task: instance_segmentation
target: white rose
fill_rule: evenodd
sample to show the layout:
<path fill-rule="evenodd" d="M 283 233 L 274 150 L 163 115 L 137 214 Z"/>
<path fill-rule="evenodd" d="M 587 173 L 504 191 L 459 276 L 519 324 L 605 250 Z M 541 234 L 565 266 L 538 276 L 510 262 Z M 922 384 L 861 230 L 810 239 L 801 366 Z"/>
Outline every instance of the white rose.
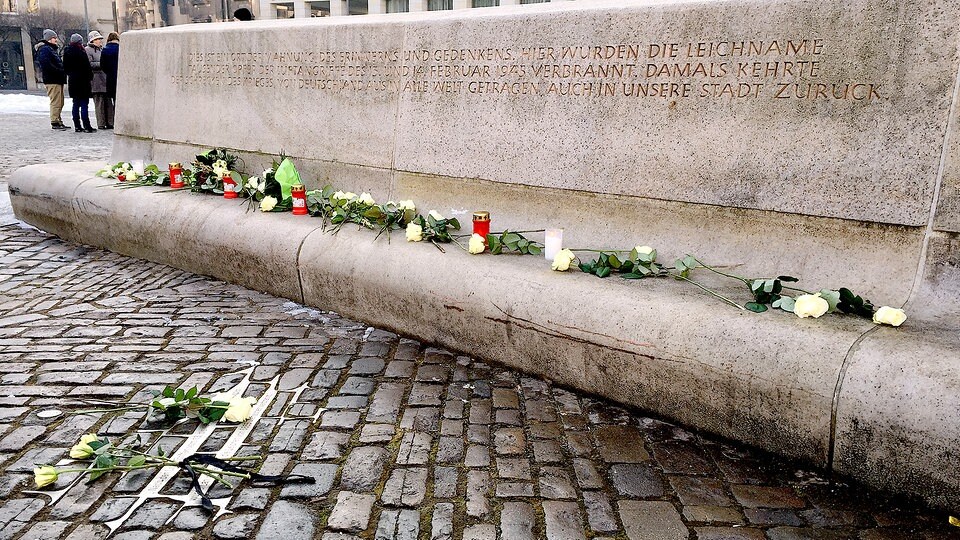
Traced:
<path fill-rule="evenodd" d="M 401 200 L 398 204 L 399 208 L 404 210 L 408 210 L 415 211 L 416 208 L 414 202 L 411 200 Z"/>
<path fill-rule="evenodd" d="M 577 256 L 569 249 L 563 249 L 555 255 L 551 268 L 555 271 L 567 271 L 570 265 Z"/>
<path fill-rule="evenodd" d="M 346 199 L 345 193 L 342 191 L 338 191 L 333 194 L 331 198 L 335 200 L 342 200 Z"/>
<path fill-rule="evenodd" d="M 166 397 L 159 400 L 158 401 L 159 405 L 164 408 L 166 408 L 171 406 L 177 403 L 176 399 L 170 397 Z"/>
<path fill-rule="evenodd" d="M 347 193 L 343 193 L 343 198 L 348 200 L 352 200 L 357 198 L 356 194 L 352 192 L 345 192 Z"/>
<path fill-rule="evenodd" d="M 138 174 L 135 171 L 131 170 L 127 171 L 125 175 L 127 180 L 135 180 L 138 178 Z"/>
<path fill-rule="evenodd" d="M 239 397 L 221 393 L 212 398 L 212 402 L 222 402 L 228 404 L 225 412 L 222 418 L 227 421 L 232 422 L 244 422 L 252 416 L 252 406 L 256 403 L 256 399 L 251 397 Z"/>
<path fill-rule="evenodd" d="M 246 184 L 246 187 L 250 189 L 257 189 L 257 188 L 259 181 L 258 177 L 254 176 L 250 176 Z"/>
<path fill-rule="evenodd" d="M 263 212 L 268 212 L 274 209 L 278 202 L 277 199 L 271 196 L 267 196 L 260 202 L 260 210 Z"/>
<path fill-rule="evenodd" d="M 439 221 L 444 219 L 444 217 L 440 214 L 434 210 L 429 211 L 429 216 L 433 218 L 434 220 Z"/>
<path fill-rule="evenodd" d="M 649 254 L 653 252 L 653 248 L 649 246 L 637 246 L 634 248 L 638 254 L 645 255 Z"/>
<path fill-rule="evenodd" d="M 231 399 L 230 404 L 225 413 L 223 419 L 230 422 L 244 422 L 252 416 L 252 405 L 256 403 L 256 399 L 251 397 L 239 397 Z"/>
<path fill-rule="evenodd" d="M 95 451 L 89 444 L 98 440 L 98 436 L 95 434 L 86 434 L 80 438 L 80 442 L 72 447 L 69 454 L 72 459 L 86 459 L 92 456 Z"/>
<path fill-rule="evenodd" d="M 873 317 L 873 322 L 877 324 L 886 324 L 891 326 L 898 327 L 907 319 L 905 312 L 901 309 L 884 306 L 876 311 Z"/>
<path fill-rule="evenodd" d="M 829 304 L 826 300 L 822 298 L 820 292 L 812 295 L 806 294 L 798 296 L 795 301 L 794 312 L 798 317 L 803 318 L 809 317 L 818 318 L 824 314 L 829 310 Z"/>
<path fill-rule="evenodd" d="M 485 244 L 484 239 L 481 235 L 477 234 L 473 234 L 469 240 L 468 249 L 469 253 L 474 254 L 479 254 L 484 252 L 486 248 Z"/>
<path fill-rule="evenodd" d="M 359 202 L 360 202 L 366 205 L 374 205 L 375 202 L 372 196 L 368 192 L 363 192 L 359 197 Z"/>
<path fill-rule="evenodd" d="M 419 242 L 423 240 L 423 230 L 421 226 L 415 223 L 411 223 L 407 225 L 406 232 L 406 237 L 407 241 L 412 242 Z"/>

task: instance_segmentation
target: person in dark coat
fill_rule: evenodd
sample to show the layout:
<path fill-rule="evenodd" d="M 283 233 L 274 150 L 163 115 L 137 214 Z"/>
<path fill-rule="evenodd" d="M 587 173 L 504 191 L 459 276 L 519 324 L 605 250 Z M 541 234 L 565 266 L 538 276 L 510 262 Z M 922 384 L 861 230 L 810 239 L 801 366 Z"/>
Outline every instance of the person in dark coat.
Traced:
<path fill-rule="evenodd" d="M 106 76 L 107 88 L 107 96 L 109 104 L 107 110 L 107 122 L 108 128 L 112 129 L 114 123 L 115 115 L 116 92 L 119 54 L 119 43 L 120 39 L 118 33 L 112 32 L 108 34 L 107 43 L 104 47 L 101 53 L 100 64 Z"/>
<path fill-rule="evenodd" d="M 63 61 L 68 80 L 68 88 L 69 94 L 73 101 L 73 107 L 72 112 L 75 131 L 80 132 L 92 133 L 96 131 L 91 125 L 88 114 L 88 107 L 91 94 L 91 84 L 93 73 L 83 42 L 82 36 L 78 34 L 73 34 L 70 39 L 70 43 L 64 52 Z"/>
<path fill-rule="evenodd" d="M 64 85 L 67 81 L 62 61 L 59 54 L 58 39 L 57 33 L 50 29 L 45 29 L 43 33 L 43 40 L 39 43 L 35 52 L 37 61 L 40 67 L 41 77 L 45 86 L 50 102 L 50 120 L 53 129 L 62 130 L 70 129 L 62 123 L 61 114 L 64 102 Z"/>
<path fill-rule="evenodd" d="M 94 103 L 98 129 L 111 129 L 111 126 L 107 120 L 107 109 L 112 106 L 107 97 L 107 82 L 106 75 L 102 68 L 101 60 L 104 42 L 103 36 L 98 31 L 94 30 L 88 33 L 88 43 L 85 49 L 93 72 L 93 78 L 91 82 L 91 90 L 93 102 Z"/>

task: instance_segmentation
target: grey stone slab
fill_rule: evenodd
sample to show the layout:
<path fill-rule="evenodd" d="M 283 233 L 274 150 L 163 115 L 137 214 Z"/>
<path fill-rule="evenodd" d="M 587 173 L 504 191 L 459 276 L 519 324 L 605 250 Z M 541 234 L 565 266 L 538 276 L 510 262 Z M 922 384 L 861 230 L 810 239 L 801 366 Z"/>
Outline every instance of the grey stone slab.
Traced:
<path fill-rule="evenodd" d="M 620 517 L 627 536 L 629 540 L 685 540 L 689 538 L 689 533 L 680 516 L 672 504 L 660 501 L 635 501 L 621 500 L 618 504 Z"/>
<path fill-rule="evenodd" d="M 603 479 L 593 463 L 590 460 L 579 458 L 571 460 L 574 470 L 577 482 L 581 489 L 601 489 L 604 484 Z"/>
<path fill-rule="evenodd" d="M 281 538 L 292 540 L 313 540 L 316 516 L 313 509 L 306 505 L 282 500 L 274 503 L 271 507 L 257 533 L 257 540 L 267 540 Z M 238 528 L 244 526 L 243 522 L 235 524 Z"/>
<path fill-rule="evenodd" d="M 403 435 L 398 452 L 396 463 L 402 465 L 423 465 L 427 463 L 430 456 L 432 441 L 432 436 L 426 433 L 418 432 L 408 432 Z"/>
<path fill-rule="evenodd" d="M 329 431 L 317 431 L 311 438 L 303 450 L 302 458 L 306 460 L 315 460 L 338 459 L 343 455 L 344 449 L 347 445 L 350 437 L 348 433 Z"/>
<path fill-rule="evenodd" d="M 609 467 L 609 475 L 612 485 L 620 495 L 628 497 L 646 498 L 661 497 L 664 493 L 664 482 L 659 472 L 647 465 L 635 464 L 619 464 Z"/>
<path fill-rule="evenodd" d="M 213 529 L 213 534 L 217 539 L 231 540 L 248 539 L 256 527 L 259 517 L 257 514 L 243 514 L 241 515 L 226 517 L 217 521 Z"/>
<path fill-rule="evenodd" d="M 342 491 L 338 494 L 336 503 L 327 521 L 327 527 L 336 530 L 351 532 L 358 532 L 366 529 L 369 523 L 373 506 L 376 499 L 375 495 L 354 493 L 347 491 Z"/>
<path fill-rule="evenodd" d="M 340 485 L 346 490 L 359 492 L 372 491 L 380 482 L 386 462 L 390 459 L 390 454 L 385 448 L 369 446 L 352 448 L 343 464 L 343 471 L 341 475 Z"/>
<path fill-rule="evenodd" d="M 496 483 L 495 495 L 499 498 L 522 497 L 534 497 L 534 486 L 532 482 L 518 481 L 509 481 L 501 480 Z"/>
<path fill-rule="evenodd" d="M 452 503 L 437 503 L 434 508 L 431 520 L 431 540 L 452 540 L 454 524 L 453 522 L 454 506 Z"/>
<path fill-rule="evenodd" d="M 547 540 L 582 540 L 586 538 L 579 505 L 573 502 L 549 501 L 543 501 L 543 508 Z"/>
<path fill-rule="evenodd" d="M 494 431 L 494 446 L 495 452 L 499 455 L 513 455 L 525 453 L 526 449 L 526 438 L 522 428 L 499 428 Z"/>
<path fill-rule="evenodd" d="M 531 540 L 535 539 L 534 532 L 537 522 L 532 506 L 528 503 L 524 502 L 505 502 L 501 508 L 500 517 L 500 529 L 502 538 L 508 538 L 518 540 Z"/>
<path fill-rule="evenodd" d="M 375 392 L 368 408 L 366 418 L 368 422 L 372 422 L 395 423 L 398 417 L 400 406 L 406 387 L 405 383 L 381 383 Z"/>
<path fill-rule="evenodd" d="M 539 489 L 541 496 L 550 499 L 572 499 L 577 498 L 577 493 L 571 481 L 569 473 L 564 469 L 560 467 L 541 467 L 539 474 Z"/>
<path fill-rule="evenodd" d="M 683 506 L 683 517 L 688 522 L 730 524 L 741 525 L 744 521 L 743 515 L 735 509 L 730 507 L 712 506 Z"/>
<path fill-rule="evenodd" d="M 491 509 L 488 494 L 491 488 L 490 477 L 487 471 L 479 470 L 469 470 L 467 474 L 466 497 L 466 507 L 467 515 L 474 517 L 482 517 L 489 513 Z"/>
<path fill-rule="evenodd" d="M 651 459 L 644 446 L 644 440 L 641 432 L 636 428 L 624 426 L 601 426 L 594 429 L 597 440 L 597 444 L 601 455 L 605 461 L 615 463 L 641 463 Z"/>
<path fill-rule="evenodd" d="M 735 485 L 730 487 L 732 494 L 741 505 L 748 508 L 786 508 L 797 509 L 805 507 L 806 503 L 797 495 L 793 489 L 786 487 L 773 487 L 746 485 Z"/>
<path fill-rule="evenodd" d="M 407 509 L 397 510 L 386 509 L 381 514 L 374 536 L 375 540 L 417 540 L 419 532 L 419 525 L 420 515 L 418 511 Z"/>
<path fill-rule="evenodd" d="M 295 474 L 313 478 L 314 483 L 288 483 L 284 485 L 280 492 L 281 498 L 312 498 L 324 495 L 332 488 L 337 471 L 337 466 L 332 464 L 297 463 L 290 474 Z"/>
<path fill-rule="evenodd" d="M 428 469 L 420 467 L 413 468 L 400 468 L 394 469 L 387 480 L 380 498 L 384 505 L 416 507 L 423 501 L 426 495 L 426 487 L 428 475 Z"/>
<path fill-rule="evenodd" d="M 391 424 L 365 424 L 360 433 L 359 442 L 364 443 L 388 442 L 393 439 L 396 433 L 396 428 Z"/>
<path fill-rule="evenodd" d="M 477 524 L 465 527 L 463 533 L 463 540 L 496 540 L 496 526 L 489 524 Z"/>
<path fill-rule="evenodd" d="M 457 492 L 458 477 L 459 475 L 456 467 L 450 467 L 438 466 L 433 468 L 434 479 L 433 484 L 433 496 L 439 498 L 452 498 L 456 496 Z"/>
<path fill-rule="evenodd" d="M 589 525 L 592 530 L 598 532 L 614 532 L 619 530 L 614 511 L 606 494 L 594 491 L 584 491 L 582 497 L 587 515 Z"/>
<path fill-rule="evenodd" d="M 529 460 L 525 458 L 499 458 L 496 460 L 497 474 L 499 478 L 526 480 L 532 480 L 530 464 Z"/>

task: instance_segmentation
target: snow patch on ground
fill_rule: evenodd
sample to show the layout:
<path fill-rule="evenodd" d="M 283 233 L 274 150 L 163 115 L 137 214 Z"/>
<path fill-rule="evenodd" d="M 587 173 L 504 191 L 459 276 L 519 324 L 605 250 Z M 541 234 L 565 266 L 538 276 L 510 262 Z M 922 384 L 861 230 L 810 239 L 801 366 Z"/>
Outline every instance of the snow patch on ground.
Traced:
<path fill-rule="evenodd" d="M 49 100 L 48 96 L 26 94 L 6 93 L 0 93 L 0 114 L 41 114 L 45 115 L 49 114 Z M 65 97 L 63 110 L 68 118 L 72 105 L 71 98 Z"/>

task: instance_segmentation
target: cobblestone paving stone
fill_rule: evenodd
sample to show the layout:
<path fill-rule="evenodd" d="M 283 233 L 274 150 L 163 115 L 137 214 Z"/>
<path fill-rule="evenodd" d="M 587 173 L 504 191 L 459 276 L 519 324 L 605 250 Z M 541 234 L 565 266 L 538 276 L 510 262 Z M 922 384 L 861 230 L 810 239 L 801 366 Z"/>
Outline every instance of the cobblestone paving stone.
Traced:
<path fill-rule="evenodd" d="M 937 539 L 954 537 L 943 515 L 850 485 L 830 483 L 807 469 L 652 418 L 499 366 L 479 362 L 322 311 L 171 268 L 65 242 L 35 230 L 6 225 L 0 235 L 0 538 L 105 538 L 106 522 L 124 513 L 133 500 L 119 496 L 138 492 L 150 479 L 150 474 L 109 475 L 92 484 L 77 483 L 53 506 L 44 495 L 30 494 L 33 465 L 60 461 L 83 432 L 96 431 L 118 437 L 153 425 L 139 412 L 119 416 L 55 414 L 76 407 L 78 398 L 141 399 L 165 384 L 198 385 L 209 391 L 237 383 L 237 372 L 258 362 L 247 394 L 261 395 L 270 379 L 279 376 L 277 404 L 290 403 L 303 416 L 319 416 L 282 422 L 264 416 L 248 437 L 241 453 L 266 455 L 262 473 L 307 473 L 318 482 L 280 486 L 243 484 L 232 491 L 231 513 L 214 519 L 195 507 L 180 512 L 173 499 L 152 499 L 137 510 L 113 538 L 122 539 L 248 538 L 397 539 L 700 539 Z M 204 449 L 215 450 L 224 439 L 215 435 Z M 178 479 L 170 492 L 187 487 Z M 184 441 L 172 432 L 170 445 Z"/>

